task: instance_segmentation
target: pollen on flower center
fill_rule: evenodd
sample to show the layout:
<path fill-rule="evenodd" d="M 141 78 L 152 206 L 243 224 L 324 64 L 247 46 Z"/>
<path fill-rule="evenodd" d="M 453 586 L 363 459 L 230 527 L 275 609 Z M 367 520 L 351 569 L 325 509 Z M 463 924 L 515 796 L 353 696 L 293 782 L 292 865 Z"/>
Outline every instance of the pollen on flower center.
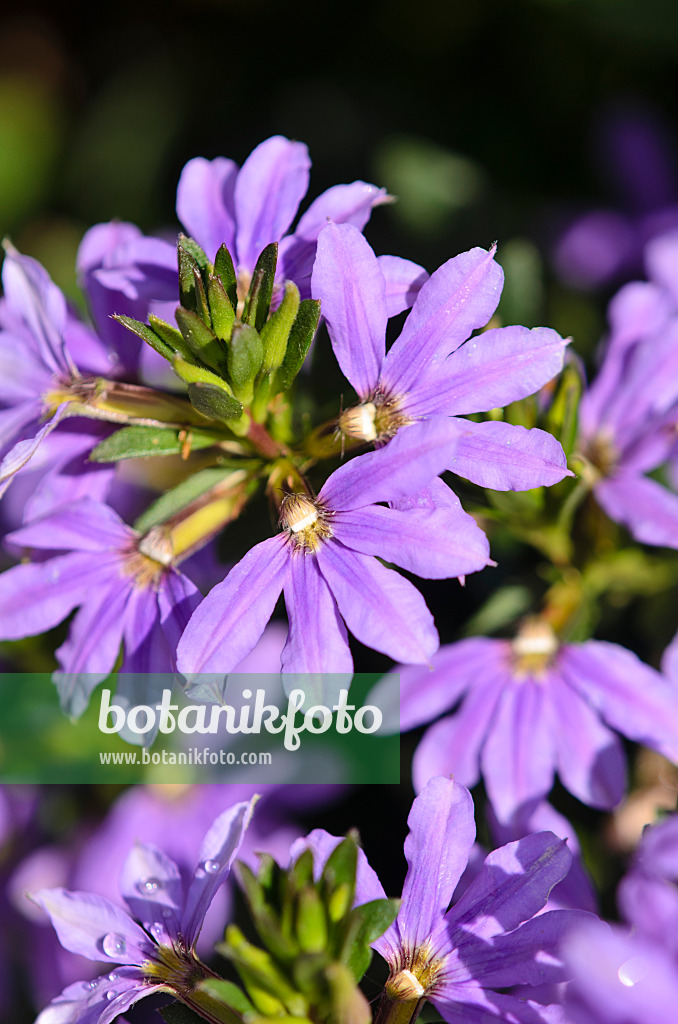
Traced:
<path fill-rule="evenodd" d="M 340 415 L 338 423 L 339 431 L 346 436 L 367 442 L 385 442 L 395 435 L 400 427 L 410 424 L 413 419 L 402 412 L 399 399 L 377 391 L 367 400 L 359 405 L 346 410 Z"/>
<path fill-rule="evenodd" d="M 327 540 L 331 535 L 331 530 L 327 522 L 328 512 L 320 505 L 304 494 L 291 494 L 284 497 L 281 507 L 279 521 L 282 528 L 288 531 L 289 536 L 297 549 L 305 551 L 315 551 L 323 541 Z"/>
<path fill-rule="evenodd" d="M 395 969 L 386 983 L 386 992 L 390 998 L 400 1001 L 409 1001 L 418 1000 L 430 994 L 435 987 L 437 979 L 445 965 L 446 957 L 435 954 L 429 941 L 413 950 L 402 950 Z"/>
<path fill-rule="evenodd" d="M 162 944 L 158 945 L 153 959 L 145 961 L 142 966 L 142 970 L 145 977 L 154 983 L 162 983 L 175 992 L 183 994 L 190 992 L 196 985 L 208 975 L 204 965 L 192 950 L 185 947 L 180 939 L 171 946 Z"/>
<path fill-rule="evenodd" d="M 158 586 L 162 576 L 166 569 L 166 565 L 155 559 L 150 557 L 135 547 L 129 553 L 123 563 L 123 570 L 125 574 L 133 577 L 135 586 L 141 589 L 145 589 Z"/>
<path fill-rule="evenodd" d="M 544 676 L 559 648 L 559 643 L 556 635 L 549 623 L 538 617 L 533 617 L 526 620 L 521 627 L 511 646 L 513 675 L 519 679 L 530 676 L 539 678 Z"/>

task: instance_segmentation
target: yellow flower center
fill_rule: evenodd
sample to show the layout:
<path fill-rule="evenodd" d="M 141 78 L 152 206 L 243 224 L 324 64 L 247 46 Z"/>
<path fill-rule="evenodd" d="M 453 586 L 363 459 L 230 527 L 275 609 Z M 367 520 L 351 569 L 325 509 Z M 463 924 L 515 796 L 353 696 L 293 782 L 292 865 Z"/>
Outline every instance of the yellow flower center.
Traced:
<path fill-rule="evenodd" d="M 539 617 L 531 617 L 524 622 L 512 643 L 511 648 L 513 675 L 518 679 L 531 678 L 543 679 L 547 673 L 559 648 L 559 643 L 556 635 L 549 623 Z"/>
<path fill-rule="evenodd" d="M 297 550 L 315 552 L 320 544 L 331 537 L 332 533 L 327 521 L 329 514 L 325 508 L 304 494 L 290 494 L 285 496 L 282 502 L 279 521 L 282 528 L 287 531 L 292 542 Z"/>

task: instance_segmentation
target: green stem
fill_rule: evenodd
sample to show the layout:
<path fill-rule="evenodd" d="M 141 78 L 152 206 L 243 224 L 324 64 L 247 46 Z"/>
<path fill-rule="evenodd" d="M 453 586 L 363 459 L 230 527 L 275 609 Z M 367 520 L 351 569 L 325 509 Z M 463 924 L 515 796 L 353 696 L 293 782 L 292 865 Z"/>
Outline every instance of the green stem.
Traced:
<path fill-rule="evenodd" d="M 381 998 L 373 1024 L 414 1024 L 426 1001 L 425 998 L 404 1001 L 391 999 L 384 991 Z"/>

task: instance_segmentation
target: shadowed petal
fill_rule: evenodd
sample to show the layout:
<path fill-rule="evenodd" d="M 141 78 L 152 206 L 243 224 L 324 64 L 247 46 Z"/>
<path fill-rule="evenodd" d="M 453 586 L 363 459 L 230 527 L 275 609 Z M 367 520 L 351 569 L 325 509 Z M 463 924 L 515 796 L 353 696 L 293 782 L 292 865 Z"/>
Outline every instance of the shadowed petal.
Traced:
<path fill-rule="evenodd" d="M 252 814 L 257 797 L 247 802 L 238 803 L 221 814 L 211 826 L 201 845 L 198 865 L 194 872 L 187 895 L 181 930 L 188 947 L 194 947 L 200 932 L 204 918 L 217 890 L 227 878 L 233 861 L 237 855 Z"/>
<path fill-rule="evenodd" d="M 456 421 L 445 417 L 436 418 L 401 428 L 393 439 L 384 447 L 352 459 L 334 472 L 325 483 L 319 495 L 319 500 L 335 511 L 350 510 L 385 501 L 395 502 L 421 491 L 454 460 L 459 429 Z"/>
<path fill-rule="evenodd" d="M 345 627 L 334 599 L 318 567 L 316 559 L 312 555 L 294 554 L 290 561 L 290 571 L 285 582 L 284 591 L 289 623 L 289 633 L 282 654 L 282 673 L 349 673 L 349 684 L 354 669 Z"/>
<path fill-rule="evenodd" d="M 362 181 L 356 181 L 349 184 L 342 184 L 331 187 L 315 199 L 300 219 L 293 237 L 315 242 L 323 228 L 330 222 L 337 224 L 349 224 L 361 231 L 369 219 L 373 208 L 391 200 L 386 189 L 377 187 Z"/>
<path fill-rule="evenodd" d="M 611 519 L 625 525 L 636 539 L 644 543 L 678 548 L 678 497 L 654 480 L 637 475 L 625 474 L 599 481 L 594 488 L 596 499 Z"/>
<path fill-rule="evenodd" d="M 388 390 L 396 394 L 402 394 L 414 388 L 425 365 L 430 373 L 476 329 L 485 326 L 498 304 L 503 282 L 503 270 L 494 260 L 494 250 L 486 251 L 480 248 L 475 248 L 450 260 L 437 270 L 421 288 L 401 334 L 390 350 L 384 363 L 382 379 Z"/>
<path fill-rule="evenodd" d="M 361 398 L 365 398 L 377 385 L 385 351 L 385 335 L 387 319 L 384 278 L 375 255 L 367 242 L 357 229 L 349 225 L 332 224 L 323 229 L 319 237 L 312 279 L 312 293 L 314 298 L 320 300 L 323 315 L 326 321 L 335 355 L 344 374 Z"/>
<path fill-rule="evenodd" d="M 310 163 L 307 147 L 303 143 L 292 142 L 281 136 L 274 136 L 263 142 L 254 149 L 241 168 L 235 184 L 235 207 L 237 227 L 237 262 L 249 271 L 253 270 L 259 255 L 267 245 L 280 239 L 287 231 L 308 188 Z"/>
<path fill-rule="evenodd" d="M 112 982 L 110 975 L 105 975 L 88 982 L 77 982 L 70 985 L 37 1016 L 35 1024 L 109 1024 L 139 1000 L 160 990 L 161 986 L 149 985 L 143 981 L 140 971 L 135 968 L 122 967 L 115 971 L 115 977 Z"/>
<path fill-rule="evenodd" d="M 378 556 L 424 578 L 441 579 L 461 576 L 483 569 L 489 562 L 489 542 L 473 519 L 460 509 L 452 510 L 448 508 L 431 508 L 427 510 L 401 510 L 374 505 L 337 514 L 332 521 L 333 534 L 346 546 L 365 554 Z"/>
<path fill-rule="evenodd" d="M 537 914 L 545 905 L 551 890 L 568 872 L 572 858 L 565 841 L 558 839 L 552 832 L 540 832 L 506 845 L 489 854 L 480 870 L 458 902 L 446 915 L 445 921 L 450 949 L 455 949 L 469 936 L 487 941 L 504 932 L 512 930 Z"/>
<path fill-rule="evenodd" d="M 386 289 L 385 296 L 387 316 L 391 318 L 412 307 L 420 290 L 429 277 L 429 273 L 416 263 L 396 256 L 382 255 L 377 260 L 385 281 Z"/>
<path fill-rule="evenodd" d="M 559 442 L 549 434 L 537 428 L 529 429 L 499 421 L 473 422 L 468 420 L 456 419 L 449 421 L 457 426 L 457 446 L 453 457 L 449 462 L 447 468 L 474 483 L 495 490 L 525 490 L 541 486 L 550 486 L 573 474 L 567 469 L 566 458 Z"/>
<path fill-rule="evenodd" d="M 176 214 L 189 235 L 194 238 L 205 251 L 208 258 L 213 261 L 220 246 L 224 243 L 235 259 L 235 225 L 234 192 L 238 166 L 231 160 L 220 156 L 212 160 L 198 157 L 189 161 L 182 170 L 177 189 Z"/>
<path fill-rule="evenodd" d="M 552 787 L 556 757 L 552 715 L 548 695 L 542 683 L 529 678 L 505 687 L 500 699 L 493 722 L 482 752 L 481 763 L 488 794 L 498 818 L 504 820 L 510 818 L 521 805 L 544 797 Z"/>
<path fill-rule="evenodd" d="M 30 898 L 47 912 L 57 933 L 61 945 L 70 951 L 96 961 L 106 961 L 116 964 L 141 965 L 152 950 L 152 943 L 141 928 L 129 916 L 126 912 L 104 897 L 89 892 L 74 892 L 56 888 L 40 890 Z"/>
<path fill-rule="evenodd" d="M 352 551 L 333 539 L 321 546 L 317 553 L 318 565 L 337 603 L 340 612 L 350 632 L 363 643 L 401 662 L 427 662 L 439 645 L 438 635 L 431 615 L 421 595 L 409 582 L 395 572 L 385 568 L 373 558 Z"/>
<path fill-rule="evenodd" d="M 457 415 L 486 411 L 503 406 L 532 394 L 553 378 L 562 368 L 566 342 L 553 330 L 546 328 L 529 329 L 518 326 L 488 330 L 457 348 L 444 363 L 444 370 L 448 383 L 446 413 Z"/>
<path fill-rule="evenodd" d="M 7 246 L 2 269 L 2 277 L 5 299 L 9 307 L 28 327 L 34 339 L 44 365 L 56 376 L 71 377 L 72 365 L 65 349 L 63 337 L 66 324 L 66 304 L 64 296 L 51 279 L 44 268 L 33 258 L 22 255 L 11 246 Z"/>
<path fill-rule="evenodd" d="M 514 996 L 485 990 L 478 985 L 470 984 L 441 986 L 441 992 L 432 998 L 433 1005 L 448 1024 L 491 1024 L 495 1021 L 499 1024 L 569 1024 L 562 1006 L 544 1005 L 531 1001 L 523 1000 Z"/>
<path fill-rule="evenodd" d="M 0 498 L 5 493 L 14 476 L 32 457 L 42 441 L 56 427 L 66 414 L 70 402 L 63 402 L 57 409 L 51 418 L 41 427 L 33 438 L 19 441 L 5 456 L 0 464 Z"/>
<path fill-rule="evenodd" d="M 458 711 L 430 727 L 418 745 L 413 760 L 413 782 L 416 790 L 420 790 L 430 777 L 437 774 L 449 774 L 469 788 L 478 782 L 480 753 L 495 716 L 497 704 L 506 683 L 505 672 L 492 676 L 485 671 L 485 678 L 474 679 L 471 687 Z"/>
<path fill-rule="evenodd" d="M 408 866 L 397 923 L 405 948 L 414 949 L 424 944 L 447 909 L 458 882 L 467 864 L 476 833 L 473 802 L 467 789 L 447 777 L 432 778 L 414 801 L 408 819 L 409 833 L 403 846 Z"/>
<path fill-rule="evenodd" d="M 136 842 L 124 862 L 120 877 L 120 892 L 128 905 L 131 913 L 153 936 L 160 943 L 169 944 L 177 936 L 183 905 L 183 886 L 180 872 L 174 861 L 152 844 Z"/>
<path fill-rule="evenodd" d="M 602 723 L 597 713 L 569 686 L 565 685 L 554 672 L 548 683 L 557 728 L 553 730 L 558 760 L 558 774 L 566 788 L 590 807 L 613 808 L 623 797 L 626 786 L 626 758 L 618 737 Z"/>
<path fill-rule="evenodd" d="M 678 685 L 668 681 L 642 662 L 630 651 L 618 645 L 601 641 L 588 641 L 582 644 L 563 647 L 559 657 L 559 669 L 564 679 L 595 707 L 607 723 L 624 735 L 662 753 L 678 764 Z"/>
<path fill-rule="evenodd" d="M 272 614 L 285 580 L 289 561 L 289 552 L 286 535 L 278 535 L 255 546 L 205 598 L 193 614 L 177 648 L 177 666 L 180 672 L 188 675 L 200 672 L 216 672 L 223 673 L 233 671 L 256 644 Z"/>

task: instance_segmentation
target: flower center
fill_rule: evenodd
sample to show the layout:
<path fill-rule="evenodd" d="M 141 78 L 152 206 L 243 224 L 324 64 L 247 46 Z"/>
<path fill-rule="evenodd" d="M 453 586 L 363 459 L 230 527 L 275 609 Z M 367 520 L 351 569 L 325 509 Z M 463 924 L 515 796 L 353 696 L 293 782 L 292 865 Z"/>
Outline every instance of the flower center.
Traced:
<path fill-rule="evenodd" d="M 192 950 L 185 947 L 180 938 L 175 945 L 169 946 L 162 944 L 158 944 L 152 959 L 144 961 L 142 968 L 144 976 L 155 984 L 163 984 L 173 991 L 182 995 L 190 993 L 197 984 L 211 974 Z"/>
<path fill-rule="evenodd" d="M 435 955 L 430 941 L 412 951 L 402 950 L 398 959 L 397 970 L 392 971 L 385 987 L 387 994 L 391 999 L 408 1002 L 421 999 L 431 994 L 435 989 L 437 979 L 444 967 L 447 957 Z"/>
<path fill-rule="evenodd" d="M 384 443 L 394 436 L 400 427 L 410 424 L 413 420 L 401 411 L 399 399 L 377 391 L 361 404 L 346 410 L 340 415 L 338 424 L 340 432 L 349 437 L 368 442 Z"/>
<path fill-rule="evenodd" d="M 529 677 L 540 679 L 544 678 L 559 648 L 557 636 L 548 622 L 538 617 L 531 617 L 526 620 L 521 627 L 511 646 L 512 668 L 514 677 L 520 680 Z"/>
<path fill-rule="evenodd" d="M 284 497 L 281 505 L 279 521 L 281 527 L 287 531 L 292 542 L 297 550 L 315 552 L 320 544 L 331 537 L 332 533 L 327 521 L 329 513 L 324 507 L 304 494 L 289 494 Z"/>
<path fill-rule="evenodd" d="M 134 546 L 125 559 L 123 571 L 134 578 L 134 586 L 140 589 L 157 588 L 168 563 L 163 563 L 155 558 L 150 557 Z"/>

